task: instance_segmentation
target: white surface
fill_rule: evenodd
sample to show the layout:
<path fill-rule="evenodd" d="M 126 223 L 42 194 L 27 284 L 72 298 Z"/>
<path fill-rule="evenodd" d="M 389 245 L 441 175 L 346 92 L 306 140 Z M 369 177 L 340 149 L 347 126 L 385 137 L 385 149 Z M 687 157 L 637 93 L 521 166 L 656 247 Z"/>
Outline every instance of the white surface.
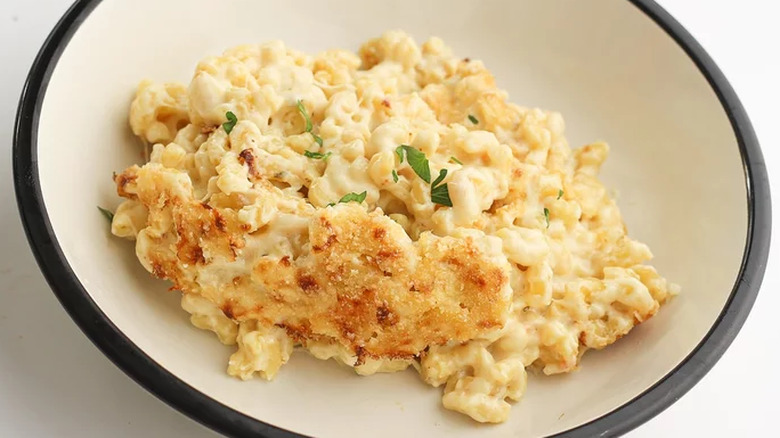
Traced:
<path fill-rule="evenodd" d="M 92 346 L 63 312 L 43 281 L 27 248 L 15 210 L 12 190 L 3 193 L 7 208 L 1 214 L 5 236 L 0 267 L 7 288 L 0 296 L 0 436 L 104 436 L 107 430 L 116 430 L 115 436 L 209 436 L 213 435 L 165 406 L 130 381 Z M 780 305 L 776 295 L 769 295 L 778 284 L 778 278 L 769 272 L 756 307 L 736 342 L 710 374 L 685 397 L 666 412 L 634 432 L 634 436 L 681 436 L 696 432 L 708 432 L 712 435 L 768 431 L 773 419 L 770 412 L 779 383 L 775 374 L 760 374 L 762 367 L 770 368 L 778 359 L 776 349 L 762 347 L 778 343 L 767 336 L 777 336 L 777 330 L 770 326 L 769 308 Z M 780 156 L 767 145 L 777 144 L 777 134 L 770 138 L 768 130 L 775 118 L 772 99 L 778 97 L 774 79 L 778 73 L 777 65 L 771 66 L 754 54 L 770 51 L 770 32 L 777 40 L 778 34 L 769 21 L 768 2 L 755 1 L 750 11 L 730 9 L 727 3 L 705 6 L 705 1 L 666 1 L 665 5 L 696 35 L 721 66 L 743 99 L 762 141 L 771 173 Z M 13 115 L 23 79 L 37 49 L 48 31 L 67 6 L 63 1 L 39 1 L 11 6 L 6 3 L 0 4 L 4 64 L 2 98 L 3 131 L 10 144 Z M 10 188 L 11 182 L 8 161 L 3 161 L 2 174 Z"/>

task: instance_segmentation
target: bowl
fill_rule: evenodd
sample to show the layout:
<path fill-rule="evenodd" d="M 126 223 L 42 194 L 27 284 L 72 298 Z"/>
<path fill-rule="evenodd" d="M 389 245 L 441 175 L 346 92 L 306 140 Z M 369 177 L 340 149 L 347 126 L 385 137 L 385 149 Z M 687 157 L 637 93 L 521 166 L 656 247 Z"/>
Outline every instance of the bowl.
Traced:
<path fill-rule="evenodd" d="M 151 392 L 197 421 L 233 436 L 348 436 L 356 433 L 382 436 L 514 437 L 615 435 L 633 429 L 677 400 L 711 368 L 737 334 L 755 300 L 766 264 L 770 233 L 770 198 L 764 161 L 750 122 L 729 83 L 697 42 L 657 4 L 646 0 L 579 2 L 569 0 L 468 2 L 398 0 L 393 3 L 349 0 L 296 2 L 234 1 L 215 4 L 207 0 L 78 0 L 55 27 L 34 62 L 20 102 L 14 140 L 14 165 L 17 199 L 30 244 L 53 291 L 78 325 L 113 362 Z M 459 54 L 483 60 L 515 103 L 561 111 L 567 123 L 567 137 L 573 146 L 604 139 L 613 147 L 601 177 L 615 193 L 632 236 L 650 245 L 656 257 L 653 263 L 666 277 L 682 286 L 682 294 L 612 347 L 584 355 L 582 369 L 569 375 L 530 379 L 527 393 L 504 425 L 480 425 L 440 408 L 440 391 L 421 384 L 412 372 L 359 377 L 346 368 L 297 353 L 274 382 L 236 380 L 223 370 L 231 350 L 189 324 L 175 293 L 166 293 L 167 284 L 150 278 L 135 258 L 131 243 L 113 238 L 95 206 L 115 207 L 118 202 L 110 175 L 141 159 L 127 124 L 128 106 L 139 79 L 188 82 L 197 60 L 238 44 L 278 39 L 309 53 L 335 47 L 356 48 L 361 41 L 400 27 L 420 41 L 437 34 Z"/>

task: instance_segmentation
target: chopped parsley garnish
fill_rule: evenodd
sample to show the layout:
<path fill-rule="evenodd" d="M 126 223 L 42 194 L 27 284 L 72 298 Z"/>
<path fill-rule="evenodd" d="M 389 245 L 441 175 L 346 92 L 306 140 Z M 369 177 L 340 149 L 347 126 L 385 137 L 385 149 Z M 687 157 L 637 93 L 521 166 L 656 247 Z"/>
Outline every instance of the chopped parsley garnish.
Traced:
<path fill-rule="evenodd" d="M 105 218 L 109 220 L 109 222 L 113 221 L 114 215 L 110 210 L 97 206 L 98 210 L 102 213 Z"/>
<path fill-rule="evenodd" d="M 445 168 L 446 169 L 441 169 L 439 174 L 432 184 L 432 189 L 437 187 L 444 179 L 446 176 L 448 172 L 449 171 Z"/>
<path fill-rule="evenodd" d="M 431 199 L 434 203 L 450 207 L 453 205 L 449 195 L 448 186 L 446 183 L 440 184 L 445 178 L 448 172 L 447 169 L 441 169 L 439 175 L 434 181 L 431 186 Z"/>
<path fill-rule="evenodd" d="M 312 124 L 310 117 L 305 107 L 302 102 L 302 100 L 298 100 L 297 103 L 297 107 L 300 113 L 301 113 L 305 120 L 305 132 L 311 132 L 313 127 Z"/>
<path fill-rule="evenodd" d="M 227 134 L 228 134 L 232 131 L 236 124 L 238 120 L 236 116 L 233 112 L 227 110 L 226 115 L 227 122 L 223 123 L 222 126 Z"/>
<path fill-rule="evenodd" d="M 362 203 L 365 199 L 367 195 L 367 191 L 363 191 L 363 192 L 359 194 L 352 192 L 345 195 L 337 202 L 339 203 L 344 203 L 353 202 Z"/>
<path fill-rule="evenodd" d="M 302 100 L 297 100 L 297 106 L 298 110 L 305 119 L 305 132 L 310 133 L 314 139 L 317 144 L 322 148 L 323 142 L 322 138 L 312 132 L 313 126 L 309 115 L 305 107 L 302 102 Z"/>
<path fill-rule="evenodd" d="M 396 148 L 396 153 L 399 157 L 401 163 L 403 163 L 403 153 L 406 152 L 406 158 L 410 166 L 420 178 L 424 180 L 427 184 L 431 182 L 431 178 L 429 162 L 424 153 L 408 145 L 401 145 Z"/>
<path fill-rule="evenodd" d="M 473 124 L 478 124 L 479 122 L 479 120 L 473 115 L 470 114 L 469 113 L 468 118 Z"/>
<path fill-rule="evenodd" d="M 449 161 L 460 165 L 464 165 L 463 164 L 460 160 L 459 161 L 456 157 L 452 156 Z"/>
<path fill-rule="evenodd" d="M 558 195 L 556 199 L 556 200 L 560 200 L 563 195 L 564 195 L 564 191 L 561 189 L 559 189 Z"/>
<path fill-rule="evenodd" d="M 550 222 L 550 213 L 549 209 L 545 207 L 544 210 L 544 215 L 547 227 L 548 228 L 549 228 Z"/>
<path fill-rule="evenodd" d="M 434 203 L 445 206 L 449 207 L 453 206 L 449 193 L 447 183 L 432 189 L 431 194 L 431 199 Z"/>
<path fill-rule="evenodd" d="M 399 162 L 403 164 L 404 158 L 404 151 L 405 153 L 407 162 L 414 171 L 421 179 L 427 183 L 431 183 L 431 172 L 429 162 L 424 153 L 408 145 L 399 145 L 395 151 L 399 158 Z M 452 202 L 450 198 L 447 184 L 441 184 L 449 171 L 446 169 L 441 169 L 439 174 L 435 181 L 431 184 L 431 199 L 434 203 L 446 206 L 452 207 Z M 397 172 L 393 169 L 393 177 L 395 182 L 397 182 Z M 463 164 L 454 157 L 450 157 L 461 165 Z"/>
<path fill-rule="evenodd" d="M 318 152 L 314 152 L 306 150 L 305 152 L 304 150 L 304 155 L 309 158 L 327 160 L 328 157 L 332 155 L 332 152 L 328 152 L 324 154 Z"/>

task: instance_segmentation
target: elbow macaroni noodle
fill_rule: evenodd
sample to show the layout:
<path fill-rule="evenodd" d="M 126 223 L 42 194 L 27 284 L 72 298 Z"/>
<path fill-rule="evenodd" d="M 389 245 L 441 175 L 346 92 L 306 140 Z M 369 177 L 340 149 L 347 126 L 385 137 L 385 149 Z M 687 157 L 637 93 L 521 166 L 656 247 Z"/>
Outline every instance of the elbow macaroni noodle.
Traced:
<path fill-rule="evenodd" d="M 594 143 L 571 151 L 564 136 L 564 121 L 558 113 L 512 105 L 481 61 L 456 58 L 437 37 L 419 46 L 403 32 L 393 31 L 365 43 L 357 54 L 332 49 L 310 57 L 279 42 L 240 46 L 199 62 L 190 85 L 141 82 L 130 108 L 130 124 L 135 134 L 152 145 L 147 168 L 164 172 L 166 180 L 191 188 L 195 197 L 234 211 L 247 233 L 264 230 L 266 238 L 242 249 L 246 253 L 296 257 L 310 250 L 306 236 L 309 216 L 349 193 L 367 193 L 363 205 L 380 211 L 399 224 L 414 242 L 424 233 L 470 240 L 500 260 L 512 290 L 511 309 L 503 327 L 468 341 L 432 345 L 414 358 L 357 360 L 353 352 L 329 341 L 300 340 L 282 327 L 265 325 L 256 320 L 239 321 L 205 297 L 184 291 L 181 303 L 196 327 L 213 331 L 225 345 L 238 345 L 229 360 L 228 373 L 244 380 L 257 375 L 270 381 L 299 345 L 317 358 L 338 360 L 362 375 L 403 370 L 412 365 L 427 384 L 443 388 L 443 405 L 481 422 L 503 422 L 526 388 L 527 369 L 553 375 L 576 369 L 585 350 L 605 348 L 652 315 L 679 290 L 644 263 L 652 257 L 647 246 L 628 237 L 618 208 L 596 176 L 609 151 L 606 143 Z M 130 196 L 137 190 L 134 180 L 117 180 L 120 195 L 130 198 L 118 207 L 111 228 L 115 235 L 136 240 L 138 258 L 151 273 L 157 269 L 147 256 L 175 218 L 151 216 L 148 207 Z M 394 149 L 405 143 L 427 155 L 433 178 L 444 168 L 452 208 L 431 202 L 431 187 L 414 172 L 408 160 L 400 163 Z M 216 284 L 229 281 L 241 267 L 229 265 L 203 267 Z M 323 144 L 318 147 L 296 105 L 302 101 Z M 230 132 L 221 127 L 229 110 L 239 119 Z M 306 150 L 332 154 L 323 160 L 303 156 Z M 259 193 L 257 179 L 272 184 Z"/>

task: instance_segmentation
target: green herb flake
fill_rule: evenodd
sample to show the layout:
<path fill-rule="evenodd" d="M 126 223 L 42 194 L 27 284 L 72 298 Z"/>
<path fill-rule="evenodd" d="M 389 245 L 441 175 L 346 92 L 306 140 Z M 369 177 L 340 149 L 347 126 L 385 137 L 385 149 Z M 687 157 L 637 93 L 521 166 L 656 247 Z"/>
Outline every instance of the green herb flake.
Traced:
<path fill-rule="evenodd" d="M 453 163 L 460 164 L 458 165 L 463 165 L 463 164 L 460 160 L 453 156 L 451 156 L 449 161 Z"/>
<path fill-rule="evenodd" d="M 114 215 L 110 210 L 97 206 L 97 208 L 109 222 L 113 222 Z"/>
<path fill-rule="evenodd" d="M 437 187 L 444 179 L 449 171 L 446 169 L 441 169 L 438 176 L 437 177 L 432 184 L 432 189 Z"/>
<path fill-rule="evenodd" d="M 337 202 L 341 203 L 345 203 L 352 202 L 362 203 L 365 199 L 367 195 L 367 191 L 363 191 L 363 192 L 359 194 L 353 192 L 345 195 Z"/>
<path fill-rule="evenodd" d="M 235 126 L 238 120 L 236 116 L 233 112 L 227 110 L 226 115 L 227 122 L 223 123 L 222 126 L 227 134 L 230 134 L 233 129 Z"/>
<path fill-rule="evenodd" d="M 297 108 L 305 120 L 305 132 L 310 133 L 317 144 L 321 147 L 323 146 L 323 141 L 321 137 L 317 135 L 312 132 L 313 127 L 311 119 L 307 111 L 305 106 L 303 105 L 302 100 L 297 100 Z"/>
<path fill-rule="evenodd" d="M 304 117 L 305 121 L 305 132 L 311 133 L 313 127 L 312 124 L 310 117 L 305 107 L 302 102 L 302 100 L 298 100 L 297 103 L 297 107 L 302 116 Z"/>
<path fill-rule="evenodd" d="M 558 192 L 558 196 L 557 196 L 556 200 L 560 200 L 563 195 L 564 195 L 564 192 L 561 188 Z"/>
<path fill-rule="evenodd" d="M 550 213 L 549 209 L 545 207 L 544 210 L 544 215 L 547 227 L 548 229 L 550 225 Z"/>
<path fill-rule="evenodd" d="M 431 193 L 431 201 L 437 204 L 449 207 L 453 206 L 449 193 L 447 184 L 442 184 L 442 185 L 432 188 Z"/>
<path fill-rule="evenodd" d="M 395 169 L 393 169 L 391 173 L 392 175 L 393 180 L 396 184 L 399 180 L 399 177 Z"/>
<path fill-rule="evenodd" d="M 479 123 L 479 120 L 473 115 L 469 114 L 468 117 L 469 120 L 475 125 Z"/>
<path fill-rule="evenodd" d="M 403 162 L 403 152 L 406 152 L 406 158 L 410 166 L 420 178 L 424 180 L 427 184 L 431 182 L 431 178 L 429 162 L 424 153 L 408 145 L 401 145 L 396 149 L 396 153 L 401 157 L 401 162 Z"/>
<path fill-rule="evenodd" d="M 447 177 L 448 169 L 441 169 L 438 176 L 434 181 L 431 186 L 431 199 L 434 203 L 445 206 L 452 207 L 453 205 L 449 195 L 448 186 L 446 183 L 442 184 L 440 183 Z"/>
<path fill-rule="evenodd" d="M 332 155 L 332 152 L 328 152 L 324 154 L 318 152 L 314 152 L 306 150 L 305 152 L 304 150 L 304 155 L 309 158 L 327 160 L 328 157 Z"/>
<path fill-rule="evenodd" d="M 403 151 L 403 146 L 400 146 L 395 149 L 395 152 L 399 159 L 399 163 L 403 163 L 404 158 Z"/>

